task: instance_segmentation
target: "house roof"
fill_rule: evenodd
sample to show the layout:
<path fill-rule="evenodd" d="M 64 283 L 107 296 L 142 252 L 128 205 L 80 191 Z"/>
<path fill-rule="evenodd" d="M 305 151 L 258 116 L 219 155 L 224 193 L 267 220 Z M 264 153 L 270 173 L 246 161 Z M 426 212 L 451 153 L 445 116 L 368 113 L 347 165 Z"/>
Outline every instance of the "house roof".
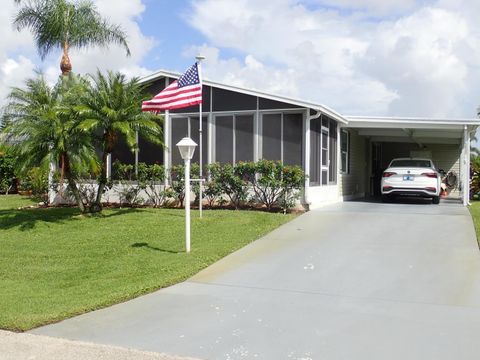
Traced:
<path fill-rule="evenodd" d="M 312 109 L 320 112 L 344 124 L 348 123 L 347 119 L 339 113 L 332 109 L 322 104 L 314 103 L 309 101 L 287 97 L 286 96 L 276 95 L 253 89 L 249 89 L 241 87 L 229 85 L 222 83 L 205 79 L 202 80 L 204 85 L 210 86 L 249 95 L 255 96 L 299 106 L 299 107 Z M 182 75 L 180 73 L 163 70 L 160 70 L 139 80 L 142 83 L 148 83 L 163 77 L 178 78 Z"/>
<path fill-rule="evenodd" d="M 410 128 L 415 127 L 436 128 L 434 127 L 451 128 L 458 128 L 465 125 L 477 128 L 480 124 L 480 119 L 476 118 L 444 118 L 422 117 L 398 117 L 376 116 L 346 116 L 339 113 L 325 105 L 305 100 L 267 93 L 263 91 L 235 86 L 222 83 L 206 79 L 203 79 L 203 84 L 222 89 L 260 97 L 299 106 L 299 107 L 312 109 L 320 112 L 350 127 L 405 127 Z M 180 73 L 164 70 L 160 70 L 156 72 L 140 79 L 140 83 L 149 83 L 163 77 L 173 78 L 177 79 L 182 75 Z"/>

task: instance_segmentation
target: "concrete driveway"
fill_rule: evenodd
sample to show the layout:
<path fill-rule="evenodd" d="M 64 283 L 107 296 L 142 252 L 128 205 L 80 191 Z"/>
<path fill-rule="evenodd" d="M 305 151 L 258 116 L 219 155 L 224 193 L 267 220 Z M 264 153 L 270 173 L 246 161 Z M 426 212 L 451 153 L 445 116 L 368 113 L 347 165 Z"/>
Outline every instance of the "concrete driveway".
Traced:
<path fill-rule="evenodd" d="M 330 206 L 306 214 L 210 267 L 188 281 L 137 299 L 32 331 L 33 333 L 209 359 L 344 359 L 350 360 L 397 359 L 473 359 L 479 359 L 478 337 L 480 332 L 480 258 L 472 222 L 467 209 L 458 204 L 389 204 L 350 202 Z"/>

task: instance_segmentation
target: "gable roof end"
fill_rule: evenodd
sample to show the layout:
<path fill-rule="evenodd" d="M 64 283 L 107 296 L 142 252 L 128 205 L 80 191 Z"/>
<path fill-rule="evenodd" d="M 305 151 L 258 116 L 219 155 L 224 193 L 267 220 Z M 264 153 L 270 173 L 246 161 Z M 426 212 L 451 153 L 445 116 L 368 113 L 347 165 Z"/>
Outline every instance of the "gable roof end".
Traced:
<path fill-rule="evenodd" d="M 267 93 L 262 91 L 224 84 L 219 82 L 203 79 L 202 81 L 204 85 L 240 93 L 253 96 L 265 98 L 271 100 L 287 103 L 299 106 L 299 107 L 312 109 L 320 112 L 330 117 L 343 124 L 348 124 L 348 120 L 338 112 L 322 104 L 319 104 L 308 101 L 277 95 Z M 149 83 L 163 77 L 166 77 L 178 79 L 181 75 L 180 73 L 163 70 L 161 70 L 140 79 L 140 83 Z"/>

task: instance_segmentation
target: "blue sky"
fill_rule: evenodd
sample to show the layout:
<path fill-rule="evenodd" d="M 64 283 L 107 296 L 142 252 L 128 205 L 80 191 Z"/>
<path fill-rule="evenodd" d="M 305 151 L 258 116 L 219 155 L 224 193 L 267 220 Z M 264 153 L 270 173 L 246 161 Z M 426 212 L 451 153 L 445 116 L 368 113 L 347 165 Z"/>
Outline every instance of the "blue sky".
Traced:
<path fill-rule="evenodd" d="M 191 65 L 197 52 L 207 56 L 203 66 L 205 77 L 227 83 L 322 103 L 346 115 L 373 115 L 451 117 L 474 117 L 480 100 L 477 89 L 480 78 L 480 25 L 476 16 L 480 11 L 480 3 L 467 0 L 182 0 L 94 0 L 99 12 L 112 22 L 120 24 L 128 34 L 133 57 L 127 59 L 123 50 L 116 47 L 72 51 L 71 56 L 75 72 L 86 73 L 109 69 L 122 71 L 130 76 L 145 76 L 159 69 L 182 71 Z M 26 31 L 19 33 L 13 30 L 10 24 L 16 10 L 13 0 L 6 0 L 0 18 L 0 103 L 4 102 L 10 87 L 19 85 L 38 68 L 53 82 L 58 76 L 59 51 L 53 53 L 42 63 L 37 56 L 31 35 Z"/>
<path fill-rule="evenodd" d="M 187 46 L 193 44 L 201 44 L 208 40 L 200 33 L 187 24 L 185 17 L 191 4 L 187 1 L 147 0 L 144 2 L 146 6 L 146 11 L 142 14 L 142 18 L 139 23 L 145 35 L 154 37 L 157 42 L 155 46 L 150 53 L 142 62 L 142 66 L 149 68 L 158 68 L 173 69 L 186 68 L 192 60 L 185 56 L 182 56 L 183 49 Z"/>

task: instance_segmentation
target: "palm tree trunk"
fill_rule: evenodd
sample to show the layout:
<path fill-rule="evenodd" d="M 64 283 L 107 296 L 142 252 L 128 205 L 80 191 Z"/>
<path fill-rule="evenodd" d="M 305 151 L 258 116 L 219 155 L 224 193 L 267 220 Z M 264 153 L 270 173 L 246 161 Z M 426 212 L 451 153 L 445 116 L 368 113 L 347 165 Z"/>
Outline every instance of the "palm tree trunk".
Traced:
<path fill-rule="evenodd" d="M 64 174 L 67 179 L 68 184 L 70 189 L 81 212 L 84 213 L 86 212 L 85 205 L 84 205 L 82 197 L 79 190 L 78 190 L 76 182 L 73 175 L 70 170 L 70 160 L 67 154 L 62 154 L 63 163 L 64 167 Z"/>
<path fill-rule="evenodd" d="M 107 180 L 107 160 L 108 154 L 105 150 L 102 155 L 102 165 L 101 174 L 100 178 L 98 182 L 98 187 L 97 194 L 95 202 L 91 205 L 90 210 L 92 213 L 101 212 L 102 210 L 102 205 L 101 200 L 104 193 Z"/>
<path fill-rule="evenodd" d="M 60 68 L 62 72 L 62 75 L 66 76 L 70 73 L 72 69 L 72 65 L 69 56 L 68 52 L 69 50 L 69 45 L 67 41 L 65 41 L 63 45 L 63 55 L 60 64 Z"/>
<path fill-rule="evenodd" d="M 70 188 L 81 213 L 85 213 L 86 211 L 80 192 L 77 187 L 77 185 L 70 173 L 68 177 L 67 176 L 67 181 Z"/>

